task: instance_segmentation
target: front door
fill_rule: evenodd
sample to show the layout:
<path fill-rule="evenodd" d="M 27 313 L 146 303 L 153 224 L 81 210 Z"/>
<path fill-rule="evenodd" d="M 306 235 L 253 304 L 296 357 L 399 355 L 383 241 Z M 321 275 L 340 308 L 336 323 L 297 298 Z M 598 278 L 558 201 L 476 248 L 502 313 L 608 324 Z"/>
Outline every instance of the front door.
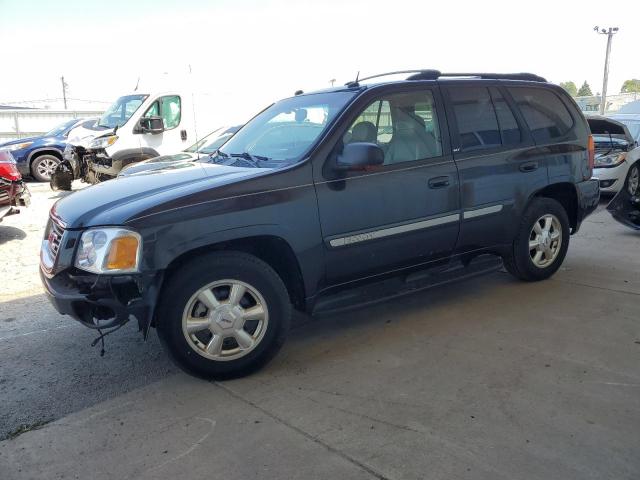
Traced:
<path fill-rule="evenodd" d="M 335 146 L 333 153 L 338 154 L 346 143 L 355 142 L 377 143 L 385 153 L 384 164 L 374 171 L 352 172 L 336 176 L 326 169 L 331 157 L 327 159 L 321 173 L 316 170 L 316 187 L 321 225 L 326 253 L 326 277 L 329 285 L 448 257 L 454 248 L 459 228 L 459 198 L 457 169 L 450 154 L 441 102 L 437 88 L 414 88 L 408 90 L 403 90 L 370 97 L 355 114 Z"/>

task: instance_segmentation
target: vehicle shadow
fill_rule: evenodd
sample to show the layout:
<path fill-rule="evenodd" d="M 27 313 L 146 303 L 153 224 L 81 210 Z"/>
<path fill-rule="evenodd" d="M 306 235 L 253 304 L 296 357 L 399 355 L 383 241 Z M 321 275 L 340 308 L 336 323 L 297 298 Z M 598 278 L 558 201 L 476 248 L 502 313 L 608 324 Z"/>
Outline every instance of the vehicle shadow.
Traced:
<path fill-rule="evenodd" d="M 22 230 L 16 227 L 10 226 L 3 226 L 0 222 L 0 245 L 8 242 L 14 240 L 21 240 L 26 238 L 26 233 Z"/>
<path fill-rule="evenodd" d="M 29 425 L 55 419 L 157 381 L 178 371 L 172 364 L 162 349 L 155 331 L 151 332 L 146 343 L 133 321 L 105 339 L 105 356 L 100 358 L 100 344 L 91 348 L 91 342 L 97 337 L 97 333 L 84 327 L 69 317 L 57 314 L 44 295 L 32 296 L 0 303 L 0 396 L 3 400 L 0 412 L 0 440 L 21 425 Z"/>

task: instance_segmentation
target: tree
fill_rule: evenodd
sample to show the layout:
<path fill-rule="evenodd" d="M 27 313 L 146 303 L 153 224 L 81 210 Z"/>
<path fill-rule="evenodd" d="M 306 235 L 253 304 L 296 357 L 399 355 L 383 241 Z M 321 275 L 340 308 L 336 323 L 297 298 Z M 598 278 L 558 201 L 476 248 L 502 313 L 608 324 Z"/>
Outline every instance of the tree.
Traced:
<path fill-rule="evenodd" d="M 591 89 L 589 85 L 586 80 L 585 80 L 583 84 L 580 88 L 577 93 L 577 96 L 593 96 Z"/>
<path fill-rule="evenodd" d="M 577 96 L 577 87 L 573 81 L 569 81 L 565 82 L 561 82 L 559 85 L 564 89 L 573 97 Z"/>
<path fill-rule="evenodd" d="M 640 92 L 640 79 L 631 79 L 625 81 L 621 89 L 621 93 L 629 93 L 636 92 L 636 93 Z"/>

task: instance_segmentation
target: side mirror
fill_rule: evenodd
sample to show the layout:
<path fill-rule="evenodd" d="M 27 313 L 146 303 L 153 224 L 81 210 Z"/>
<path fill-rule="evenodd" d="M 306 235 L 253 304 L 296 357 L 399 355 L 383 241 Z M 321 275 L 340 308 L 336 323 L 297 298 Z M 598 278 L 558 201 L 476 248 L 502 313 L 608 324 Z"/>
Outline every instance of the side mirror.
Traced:
<path fill-rule="evenodd" d="M 384 162 L 384 153 L 381 147 L 374 143 L 354 142 L 345 145 L 342 153 L 338 156 L 336 164 L 336 169 L 342 171 L 362 171 L 372 167 L 381 166 Z"/>
<path fill-rule="evenodd" d="M 158 134 L 164 132 L 164 125 L 162 117 L 158 116 L 141 117 L 138 123 L 140 133 L 145 133 Z"/>

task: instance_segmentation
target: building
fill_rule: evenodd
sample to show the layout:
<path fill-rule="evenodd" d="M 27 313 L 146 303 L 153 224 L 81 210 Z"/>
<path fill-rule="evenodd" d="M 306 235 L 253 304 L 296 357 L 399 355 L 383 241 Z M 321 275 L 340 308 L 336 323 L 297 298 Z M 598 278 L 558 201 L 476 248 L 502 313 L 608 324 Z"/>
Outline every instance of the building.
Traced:
<path fill-rule="evenodd" d="M 624 105 L 633 101 L 640 100 L 640 93 L 636 92 L 632 93 L 622 93 L 615 95 L 608 95 L 606 100 L 607 104 L 605 109 L 605 113 L 612 113 L 617 111 Z M 601 97 L 599 94 L 594 96 L 590 96 L 574 97 L 574 99 L 582 111 L 586 113 L 595 113 L 600 111 Z"/>

